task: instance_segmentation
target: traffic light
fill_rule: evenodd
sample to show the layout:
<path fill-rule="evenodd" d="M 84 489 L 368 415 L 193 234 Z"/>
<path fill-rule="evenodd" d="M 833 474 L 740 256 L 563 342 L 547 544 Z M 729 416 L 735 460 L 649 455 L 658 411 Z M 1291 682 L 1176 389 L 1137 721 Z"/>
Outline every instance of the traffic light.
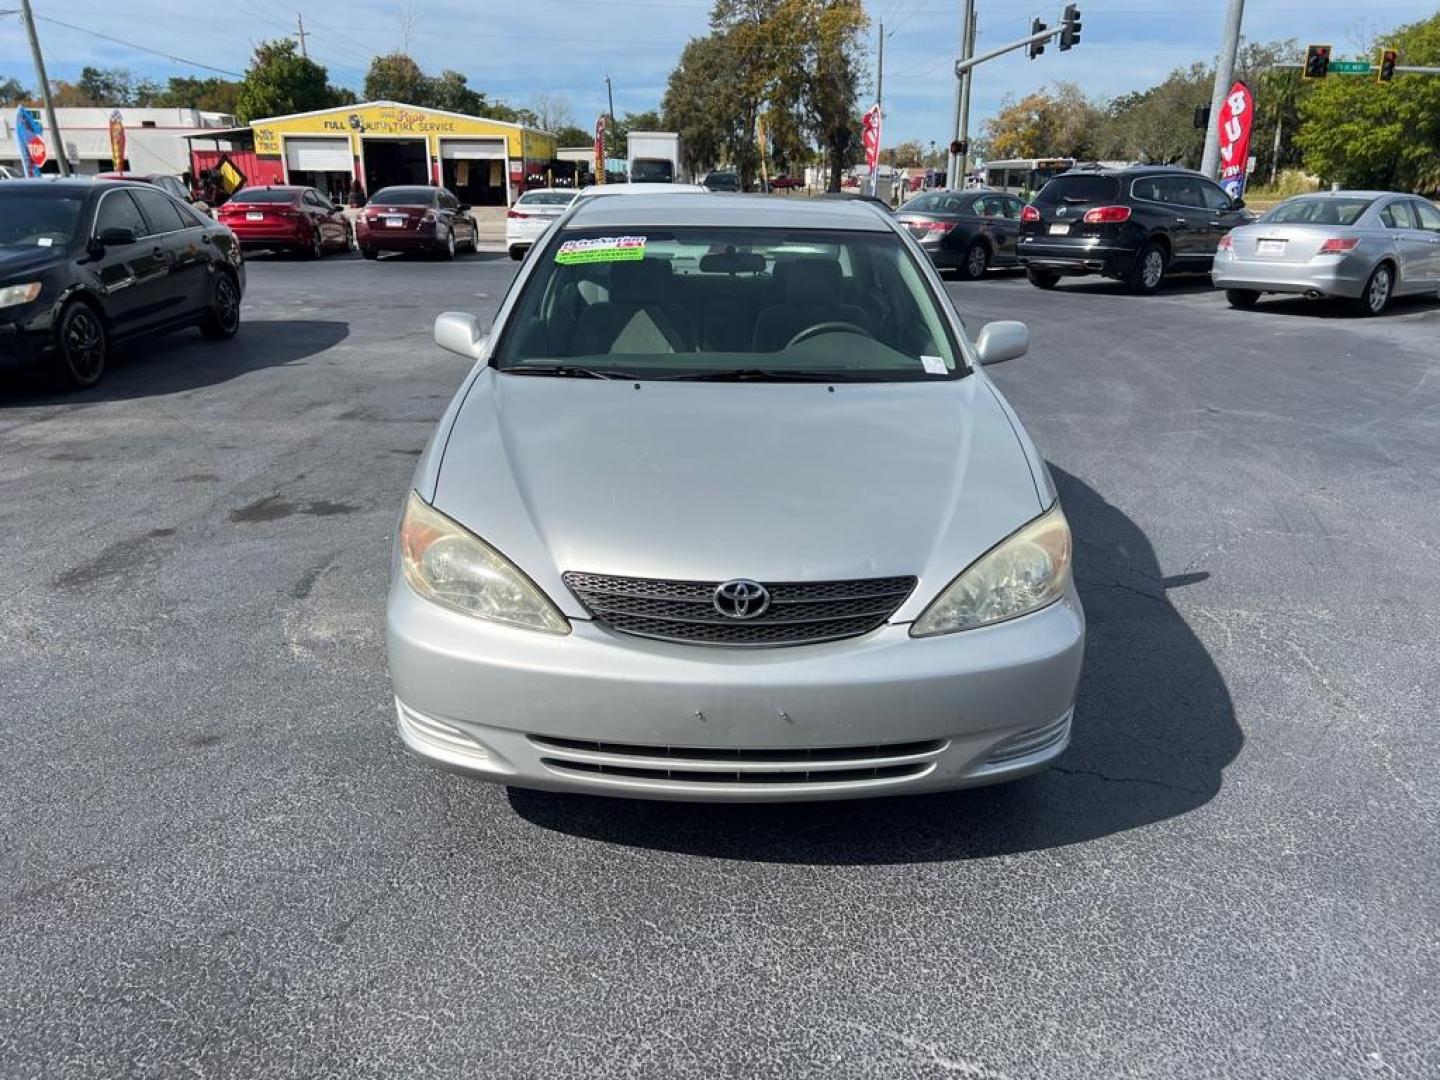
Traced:
<path fill-rule="evenodd" d="M 1324 79 L 1328 72 L 1332 47 L 1328 45 L 1312 45 L 1307 46 L 1306 55 L 1302 75 L 1303 79 Z"/>
<path fill-rule="evenodd" d="M 1079 43 L 1082 26 L 1080 21 L 1081 13 L 1076 5 L 1070 4 L 1065 7 L 1062 17 L 1062 29 L 1060 34 L 1058 47 L 1060 51 L 1066 51 Z"/>
<path fill-rule="evenodd" d="M 1045 44 L 1044 40 L 1031 42 L 1028 48 L 1028 58 L 1033 60 L 1043 53 L 1045 48 Z M 1031 34 L 1033 35 L 1041 33 L 1047 29 L 1047 25 L 1037 18 L 1032 20 Z"/>
<path fill-rule="evenodd" d="M 1208 127 L 1211 110 L 1211 105 L 1201 105 L 1195 107 L 1193 117 L 1193 125 L 1195 129 L 1203 130 Z"/>
<path fill-rule="evenodd" d="M 1398 59 L 1398 51 L 1394 49 L 1382 49 L 1377 74 L 1377 81 L 1381 83 L 1388 83 L 1393 80 Z"/>

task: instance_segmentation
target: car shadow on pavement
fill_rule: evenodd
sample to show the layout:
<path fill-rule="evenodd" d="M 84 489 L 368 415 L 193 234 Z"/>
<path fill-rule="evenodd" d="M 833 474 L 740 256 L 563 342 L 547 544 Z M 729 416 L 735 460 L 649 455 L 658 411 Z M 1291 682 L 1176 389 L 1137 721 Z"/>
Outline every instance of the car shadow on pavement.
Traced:
<path fill-rule="evenodd" d="M 347 339 L 350 324 L 341 321 L 302 319 L 243 320 L 239 333 L 229 340 L 214 342 L 204 340 L 196 330 L 184 330 L 156 338 L 141 339 L 118 347 L 100 384 L 85 391 L 58 391 L 38 372 L 22 372 L 0 380 L 0 408 L 54 404 L 76 405 L 170 394 L 222 383 L 252 371 L 296 363 L 321 353 Z"/>
<path fill-rule="evenodd" d="M 509 803 L 518 814 L 538 827 L 605 842 L 716 858 L 819 865 L 890 864 L 982 858 L 1077 844 L 1164 821 L 1203 806 L 1220 791 L 1224 768 L 1239 754 L 1243 741 L 1226 684 L 1205 646 L 1167 599 L 1167 591 L 1206 579 L 1204 571 L 1165 579 L 1149 540 L 1131 519 L 1083 482 L 1052 467 L 1076 540 L 1076 579 L 1088 619 L 1087 647 L 1072 745 L 1048 772 L 1010 784 L 935 795 L 809 804 L 734 805 L 649 802 L 509 789 Z"/>
<path fill-rule="evenodd" d="M 1372 318 L 1381 320 L 1408 315 L 1419 315 L 1429 312 L 1440 312 L 1440 297 L 1428 294 L 1395 297 L 1379 316 L 1368 317 L 1359 313 L 1353 302 L 1335 298 L 1310 299 L 1301 297 L 1263 297 L 1254 308 L 1244 314 L 1266 314 L 1326 319 L 1343 319 L 1362 324 Z"/>
<path fill-rule="evenodd" d="M 1079 294 L 1126 295 L 1131 291 L 1127 283 L 1113 279 L 1089 276 L 1063 278 L 1057 287 L 1057 291 Z M 1164 277 L 1155 295 L 1160 297 L 1169 296 L 1180 296 L 1203 293 L 1213 293 L 1217 291 L 1208 275 L 1198 274 L 1181 274 Z M 1136 297 L 1140 302 L 1145 297 Z"/>

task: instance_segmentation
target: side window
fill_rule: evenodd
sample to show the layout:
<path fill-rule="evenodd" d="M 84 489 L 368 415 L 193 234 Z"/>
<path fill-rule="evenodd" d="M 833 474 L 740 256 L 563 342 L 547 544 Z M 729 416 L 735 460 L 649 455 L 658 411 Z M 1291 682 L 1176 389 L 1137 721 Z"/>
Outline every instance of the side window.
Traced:
<path fill-rule="evenodd" d="M 1433 204 L 1423 201 L 1416 200 L 1411 202 L 1411 207 L 1418 219 L 1420 228 L 1431 231 L 1440 232 L 1440 212 Z"/>
<path fill-rule="evenodd" d="M 1382 222 L 1387 228 L 1396 229 L 1414 228 L 1411 214 L 1406 203 L 1397 201 L 1389 203 L 1380 210 L 1379 215 Z"/>
<path fill-rule="evenodd" d="M 1162 202 L 1170 201 L 1161 178 L 1146 177 L 1135 181 L 1132 187 L 1133 197 L 1149 201 Z"/>
<path fill-rule="evenodd" d="M 150 232 L 156 234 L 176 231 L 188 227 L 172 200 L 157 190 L 148 190 L 136 189 L 131 193 L 139 205 L 144 216 L 150 226 Z"/>
<path fill-rule="evenodd" d="M 989 218 L 998 216 L 997 211 L 997 200 L 989 197 L 975 200 L 974 206 L 977 214 L 982 217 Z"/>
<path fill-rule="evenodd" d="M 1012 197 L 1005 199 L 1005 216 L 1010 219 L 1017 220 L 1020 218 L 1023 206 L 1020 200 Z"/>
<path fill-rule="evenodd" d="M 133 230 L 138 237 L 146 235 L 149 231 L 128 191 L 121 190 L 109 192 L 101 197 L 96 216 L 94 232 L 97 236 L 107 228 L 125 228 Z"/>
<path fill-rule="evenodd" d="M 1195 208 L 1204 207 L 1204 202 L 1198 181 L 1187 177 L 1176 177 L 1166 181 L 1172 192 L 1172 201 L 1186 207 Z"/>
<path fill-rule="evenodd" d="M 1231 197 L 1217 185 L 1207 182 L 1200 182 L 1201 193 L 1204 204 L 1209 209 L 1219 211 L 1227 211 L 1231 205 Z"/>
<path fill-rule="evenodd" d="M 206 221 L 198 212 L 194 210 L 186 203 L 176 202 L 176 208 L 187 227 L 205 227 Z"/>
<path fill-rule="evenodd" d="M 307 205 L 316 208 L 322 208 L 323 204 L 319 197 L 313 190 L 308 189 L 303 192 L 302 201 Z"/>

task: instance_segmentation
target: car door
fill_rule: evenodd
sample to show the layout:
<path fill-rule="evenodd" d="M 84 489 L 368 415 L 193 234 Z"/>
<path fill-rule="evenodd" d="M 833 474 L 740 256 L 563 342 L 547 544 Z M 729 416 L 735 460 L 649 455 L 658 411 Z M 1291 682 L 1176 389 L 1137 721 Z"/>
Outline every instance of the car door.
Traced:
<path fill-rule="evenodd" d="M 1172 194 L 1168 201 L 1174 213 L 1172 236 L 1176 237 L 1173 254 L 1175 259 L 1182 262 L 1185 269 L 1193 269 L 1207 259 L 1212 258 L 1218 241 L 1218 235 L 1211 239 L 1210 210 L 1205 205 L 1200 178 L 1189 176 L 1164 177 L 1162 182 Z"/>
<path fill-rule="evenodd" d="M 991 197 L 1000 205 L 1000 216 L 994 227 L 1003 232 L 1006 241 L 1004 249 L 1005 255 L 1001 261 L 1011 263 L 1016 261 L 1016 245 L 1019 237 L 1020 215 L 1024 204 L 1016 197 L 1007 195 Z"/>
<path fill-rule="evenodd" d="M 169 281 L 157 314 L 160 320 L 177 319 L 209 305 L 209 259 L 204 230 L 190 213 L 167 195 L 155 188 L 135 188 L 132 193 L 148 225 L 150 236 L 164 246 L 169 262 Z"/>
<path fill-rule="evenodd" d="M 97 279 L 106 314 L 115 333 L 125 337 L 162 321 L 169 284 L 170 259 L 163 238 L 150 236 L 150 228 L 132 196 L 132 188 L 121 187 L 102 193 L 98 199 L 91 231 L 90 267 Z M 98 238 L 108 229 L 127 229 L 135 238 L 134 242 L 100 245 Z"/>
<path fill-rule="evenodd" d="M 1237 226 L 1248 223 L 1249 218 L 1242 207 L 1236 205 L 1236 201 L 1218 185 L 1204 178 L 1197 178 L 1195 182 L 1199 185 L 1201 198 L 1207 212 L 1205 221 L 1207 238 L 1206 243 L 1207 253 L 1213 261 L 1220 239 Z"/>
<path fill-rule="evenodd" d="M 1430 248 L 1427 234 L 1420 230 L 1409 200 L 1393 199 L 1380 207 L 1376 215 L 1385 235 L 1382 250 L 1392 252 L 1398 264 L 1397 292 L 1406 292 L 1427 285 Z"/>
<path fill-rule="evenodd" d="M 324 245 L 333 248 L 348 240 L 340 212 L 325 196 L 313 189 L 307 189 L 302 192 L 301 203 L 304 212 L 314 228 L 319 231 Z"/>
<path fill-rule="evenodd" d="M 1420 230 L 1425 236 L 1429 255 L 1427 263 L 1427 279 L 1430 286 L 1440 287 L 1440 208 L 1423 199 L 1412 199 L 1410 206 L 1416 217 Z"/>

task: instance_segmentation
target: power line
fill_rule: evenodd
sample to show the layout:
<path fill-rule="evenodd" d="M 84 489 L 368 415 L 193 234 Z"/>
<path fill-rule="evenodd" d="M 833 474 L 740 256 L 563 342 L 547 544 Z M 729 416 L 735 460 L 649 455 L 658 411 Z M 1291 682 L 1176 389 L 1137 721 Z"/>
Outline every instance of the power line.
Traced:
<path fill-rule="evenodd" d="M 161 57 L 174 62 L 240 79 L 244 78 L 243 73 L 231 71 L 154 49 L 82 27 L 55 18 L 36 14 L 36 19 L 95 37 L 144 53 Z"/>

